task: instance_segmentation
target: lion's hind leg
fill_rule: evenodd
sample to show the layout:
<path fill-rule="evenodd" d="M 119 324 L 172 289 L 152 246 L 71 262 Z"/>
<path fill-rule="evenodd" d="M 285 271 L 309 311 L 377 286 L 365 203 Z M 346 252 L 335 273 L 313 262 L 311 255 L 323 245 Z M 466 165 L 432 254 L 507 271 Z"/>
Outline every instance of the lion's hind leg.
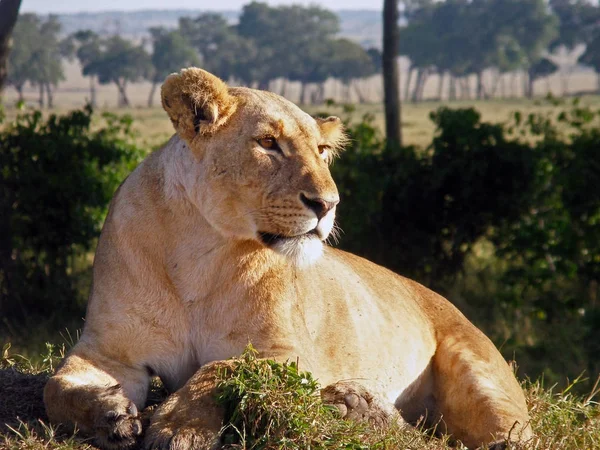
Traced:
<path fill-rule="evenodd" d="M 138 410 L 144 406 L 150 377 L 142 367 L 137 369 L 101 355 L 78 344 L 62 363 L 55 375 L 50 378 L 44 389 L 44 401 L 48 416 L 53 423 L 77 428 L 85 433 L 92 435 L 99 446 L 106 449 L 124 449 L 135 445 L 142 431 L 142 426 Z"/>
<path fill-rule="evenodd" d="M 459 327 L 453 334 L 442 339 L 432 360 L 433 377 L 434 381 L 433 392 L 436 403 L 436 408 L 447 431 L 470 448 L 476 448 L 482 445 L 491 445 L 496 449 L 501 441 L 521 442 L 529 440 L 532 435 L 524 394 L 509 366 L 488 338 L 473 327 L 469 333 L 461 333 Z"/>

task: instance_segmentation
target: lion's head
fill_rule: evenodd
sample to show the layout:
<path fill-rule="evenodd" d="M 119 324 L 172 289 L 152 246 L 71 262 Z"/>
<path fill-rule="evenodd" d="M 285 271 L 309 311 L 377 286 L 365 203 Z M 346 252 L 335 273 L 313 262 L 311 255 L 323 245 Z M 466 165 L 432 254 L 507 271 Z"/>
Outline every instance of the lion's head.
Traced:
<path fill-rule="evenodd" d="M 191 68 L 169 76 L 162 87 L 162 103 L 179 135 L 186 143 L 200 167 L 200 180 L 195 184 L 193 201 L 206 219 L 219 233 L 228 238 L 255 240 L 301 264 L 311 263 L 321 255 L 323 244 L 332 231 L 339 195 L 328 166 L 346 140 L 340 118 L 315 119 L 284 98 L 269 92 L 245 88 L 231 88 L 218 78 L 201 69 Z"/>

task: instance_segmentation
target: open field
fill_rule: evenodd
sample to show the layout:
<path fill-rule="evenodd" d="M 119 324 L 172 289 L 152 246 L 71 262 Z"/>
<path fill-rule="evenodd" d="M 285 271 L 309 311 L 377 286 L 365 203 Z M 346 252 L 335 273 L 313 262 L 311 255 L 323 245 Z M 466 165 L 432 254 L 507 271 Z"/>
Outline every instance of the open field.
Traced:
<path fill-rule="evenodd" d="M 508 121 L 514 111 L 519 111 L 525 116 L 530 113 L 542 113 L 556 111 L 556 107 L 541 99 L 532 100 L 522 99 L 496 99 L 484 101 L 471 100 L 448 102 L 430 101 L 416 104 L 410 103 L 403 104 L 402 119 L 404 141 L 405 145 L 414 145 L 424 147 L 430 144 L 434 131 L 434 126 L 428 115 L 443 105 L 453 108 L 461 108 L 474 107 L 481 113 L 484 121 L 489 121 L 494 123 Z M 98 112 L 108 111 L 114 113 L 131 115 L 134 120 L 134 127 L 140 134 L 139 143 L 149 149 L 157 148 L 167 141 L 173 133 L 173 128 L 165 112 L 158 105 L 151 108 L 146 107 L 128 108 L 102 107 L 98 108 Z M 384 125 L 384 115 L 382 103 L 354 105 L 355 110 L 350 115 L 352 120 L 360 120 L 366 114 L 372 115 L 375 124 L 383 131 Z M 338 115 L 344 118 L 348 116 L 342 105 L 329 107 L 322 105 L 302 105 L 303 109 L 312 114 L 320 112 L 325 112 Z M 60 113 L 83 105 L 68 101 L 69 94 L 57 93 L 57 108 L 51 111 Z M 587 96 L 582 99 L 583 104 L 600 109 L 600 96 Z M 9 119 L 14 117 L 18 113 L 11 105 L 9 96 L 6 112 Z"/>
<path fill-rule="evenodd" d="M 551 105 L 540 106 L 541 101 L 522 98 L 522 81 L 519 72 L 503 76 L 508 91 L 509 85 L 516 98 L 485 100 L 436 101 L 440 79 L 437 75 L 430 76 L 425 88 L 425 102 L 416 104 L 404 101 L 403 108 L 403 128 L 405 144 L 425 146 L 430 143 L 434 128 L 428 114 L 442 105 L 456 108 L 474 106 L 481 112 L 485 121 L 499 122 L 507 120 L 511 112 L 519 110 L 524 114 L 549 110 Z M 155 148 L 165 142 L 172 133 L 172 128 L 165 114 L 160 107 L 160 97 L 158 89 L 154 97 L 154 107 L 147 107 L 151 86 L 149 82 L 129 84 L 128 93 L 132 108 L 117 108 L 117 88 L 113 85 L 96 85 L 98 110 L 132 114 L 145 146 Z M 341 104 L 346 97 L 357 106 L 353 117 L 358 120 L 366 113 L 373 114 L 376 124 L 383 128 L 382 86 L 380 76 L 375 76 L 368 79 L 355 82 L 348 96 L 341 84 L 331 79 L 325 85 L 325 98 L 331 98 Z M 540 99 L 550 93 L 555 96 L 566 94 L 570 96 L 582 92 L 593 92 L 597 86 L 597 77 L 592 71 L 578 70 L 567 76 L 560 72 L 535 83 L 535 93 Z M 83 77 L 78 62 L 65 62 L 65 81 L 60 83 L 55 93 L 55 111 L 60 112 L 83 106 L 89 97 L 89 79 Z M 299 98 L 300 83 L 285 83 L 281 80 L 276 80 L 271 87 L 275 92 L 282 93 L 291 100 L 297 102 Z M 15 115 L 13 106 L 17 100 L 17 92 L 9 86 L 4 93 L 9 118 Z M 25 100 L 28 106 L 36 107 L 38 95 L 36 88 L 25 87 Z M 406 79 L 408 64 L 405 58 L 400 58 L 402 85 Z M 600 106 L 600 99 L 593 96 L 585 96 L 585 103 Z M 311 114 L 323 110 L 323 106 L 308 105 L 304 108 Z M 370 103 L 357 104 L 356 87 Z M 486 83 L 490 85 L 493 74 L 486 73 Z M 344 116 L 341 107 L 330 112 Z M 447 98 L 447 80 L 441 97 Z M 475 86 L 474 77 L 470 82 L 473 93 Z M 405 90 L 403 85 L 400 93 L 404 95 Z"/>

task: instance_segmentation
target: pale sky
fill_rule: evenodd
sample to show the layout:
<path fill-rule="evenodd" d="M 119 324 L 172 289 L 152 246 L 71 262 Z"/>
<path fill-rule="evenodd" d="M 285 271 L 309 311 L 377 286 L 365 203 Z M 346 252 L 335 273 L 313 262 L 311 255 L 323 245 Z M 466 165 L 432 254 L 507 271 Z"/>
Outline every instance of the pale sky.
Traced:
<path fill-rule="evenodd" d="M 203 0 L 84 0 L 22 0 L 21 12 L 55 13 L 93 12 L 115 10 L 168 9 L 222 10 L 240 10 L 243 5 L 252 0 L 215 0 L 211 1 Z M 290 4 L 315 4 L 331 10 L 348 9 L 363 9 L 378 10 L 382 8 L 383 0 L 322 0 L 318 1 L 310 0 L 265 0 L 269 5 Z"/>

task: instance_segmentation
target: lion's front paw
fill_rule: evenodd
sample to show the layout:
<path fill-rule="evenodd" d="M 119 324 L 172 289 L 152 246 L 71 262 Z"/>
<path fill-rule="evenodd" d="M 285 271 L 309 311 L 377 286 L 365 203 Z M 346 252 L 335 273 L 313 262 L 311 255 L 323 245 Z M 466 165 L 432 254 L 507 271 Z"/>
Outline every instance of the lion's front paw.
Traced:
<path fill-rule="evenodd" d="M 521 442 L 517 441 L 513 441 L 508 439 L 504 439 L 495 441 L 484 446 L 479 449 L 482 450 L 525 450 L 526 443 Z"/>
<path fill-rule="evenodd" d="M 95 412 L 93 425 L 95 433 L 95 439 L 100 447 L 106 449 L 126 449 L 135 445 L 142 432 L 142 425 L 138 410 L 134 403 L 129 400 L 123 393 L 120 386 L 114 386 L 101 393 L 98 397 L 98 407 Z"/>
<path fill-rule="evenodd" d="M 144 441 L 144 448 L 148 450 L 212 450 L 220 447 L 219 434 L 216 432 L 202 428 L 201 423 L 196 426 L 193 422 L 178 428 L 179 427 L 169 425 L 163 426 L 155 423 L 149 428 Z"/>
<path fill-rule="evenodd" d="M 335 406 L 338 410 L 342 418 L 358 421 L 365 421 L 380 427 L 390 424 L 394 421 L 401 420 L 399 414 L 392 405 L 388 405 L 374 396 L 358 383 L 352 382 L 339 382 L 324 388 L 321 392 L 321 396 L 324 403 L 330 405 Z"/>
<path fill-rule="evenodd" d="M 157 409 L 152 418 L 144 439 L 144 448 L 155 450 L 212 450 L 220 447 L 220 439 L 219 434 L 222 424 L 223 412 L 213 404 L 206 404 L 202 402 L 190 402 L 177 393 L 172 396 Z"/>

